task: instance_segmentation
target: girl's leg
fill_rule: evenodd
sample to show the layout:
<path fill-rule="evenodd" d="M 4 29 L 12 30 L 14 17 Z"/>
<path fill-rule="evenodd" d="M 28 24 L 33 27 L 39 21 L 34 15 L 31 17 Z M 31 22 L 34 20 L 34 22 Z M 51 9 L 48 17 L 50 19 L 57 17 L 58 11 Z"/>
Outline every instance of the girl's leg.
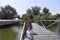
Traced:
<path fill-rule="evenodd" d="M 33 35 L 34 34 L 30 34 L 31 38 L 31 40 L 34 40 Z"/>

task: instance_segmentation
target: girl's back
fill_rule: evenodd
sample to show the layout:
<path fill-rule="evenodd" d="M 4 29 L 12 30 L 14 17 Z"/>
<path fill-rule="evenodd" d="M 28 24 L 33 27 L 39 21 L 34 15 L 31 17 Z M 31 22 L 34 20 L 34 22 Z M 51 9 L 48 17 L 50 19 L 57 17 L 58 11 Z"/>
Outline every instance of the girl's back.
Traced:
<path fill-rule="evenodd" d="M 31 20 L 28 20 L 27 23 L 28 27 L 27 25 L 29 31 L 30 30 L 32 29 L 32 24 Z"/>

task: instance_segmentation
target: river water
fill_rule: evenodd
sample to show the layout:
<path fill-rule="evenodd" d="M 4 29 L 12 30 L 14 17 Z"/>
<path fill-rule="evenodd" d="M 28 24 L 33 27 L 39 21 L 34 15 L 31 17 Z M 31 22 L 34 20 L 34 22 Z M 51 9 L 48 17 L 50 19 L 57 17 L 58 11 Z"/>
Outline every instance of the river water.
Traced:
<path fill-rule="evenodd" d="M 17 26 L 13 26 L 8 28 L 2 29 L 0 29 L 0 40 L 19 40 L 22 29 L 22 28 Z"/>

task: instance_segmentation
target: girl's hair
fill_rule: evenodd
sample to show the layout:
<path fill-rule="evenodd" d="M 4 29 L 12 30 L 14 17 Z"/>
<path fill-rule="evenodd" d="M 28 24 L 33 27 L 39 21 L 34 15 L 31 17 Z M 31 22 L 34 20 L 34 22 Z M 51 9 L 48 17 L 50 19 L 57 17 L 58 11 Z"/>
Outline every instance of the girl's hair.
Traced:
<path fill-rule="evenodd" d="M 27 22 L 31 24 L 31 20 L 27 20 L 29 21 Z"/>

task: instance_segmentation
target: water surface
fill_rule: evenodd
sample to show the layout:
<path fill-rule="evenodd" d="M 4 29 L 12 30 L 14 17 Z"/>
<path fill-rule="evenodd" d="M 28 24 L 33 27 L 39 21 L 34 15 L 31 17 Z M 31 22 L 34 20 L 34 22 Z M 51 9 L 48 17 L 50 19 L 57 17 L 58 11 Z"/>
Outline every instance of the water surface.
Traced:
<path fill-rule="evenodd" d="M 21 32 L 21 28 L 17 26 L 13 26 L 8 28 L 2 29 L 0 29 L 0 40 L 18 40 L 20 37 Z"/>

